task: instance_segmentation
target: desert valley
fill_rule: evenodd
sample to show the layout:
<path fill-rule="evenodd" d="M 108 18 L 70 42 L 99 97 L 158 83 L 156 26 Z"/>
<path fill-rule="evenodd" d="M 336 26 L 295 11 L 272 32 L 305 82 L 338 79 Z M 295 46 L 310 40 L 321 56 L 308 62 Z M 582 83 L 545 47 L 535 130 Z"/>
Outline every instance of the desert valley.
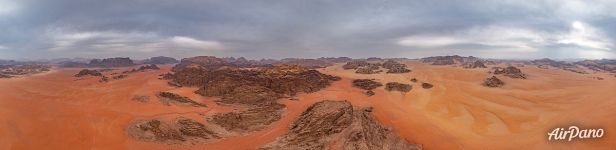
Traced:
<path fill-rule="evenodd" d="M 243 58 L 204 56 L 176 59 L 162 56 L 143 60 L 132 60 L 128 58 L 116 58 L 38 62 L 1 61 L 0 72 L 0 149 L 486 149 L 609 149 L 615 146 L 616 116 L 616 60 L 607 59 L 566 62 L 548 59 L 528 60 L 505 60 L 458 56 L 429 57 L 418 59 L 394 58 L 378 58 L 354 59 L 346 57 L 307 59 L 300 58 L 249 60 Z M 603 128 L 606 135 L 596 139 L 577 139 L 572 142 L 550 141 L 547 134 L 555 128 L 572 126 L 587 128 Z"/>

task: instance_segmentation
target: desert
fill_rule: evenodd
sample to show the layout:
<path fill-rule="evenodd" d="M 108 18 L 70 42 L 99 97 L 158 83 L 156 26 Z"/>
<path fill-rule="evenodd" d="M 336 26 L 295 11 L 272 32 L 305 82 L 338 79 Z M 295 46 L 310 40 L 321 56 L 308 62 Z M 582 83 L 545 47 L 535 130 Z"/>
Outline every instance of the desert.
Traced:
<path fill-rule="evenodd" d="M 541 150 L 616 150 L 616 14 L 616 0 L 282 0 L 278 1 L 264 0 L 0 0 L 0 150 L 339 150 L 505 150 L 518 149 Z"/>
<path fill-rule="evenodd" d="M 361 74 L 347 67 L 349 63 L 333 62 L 331 66 L 313 69 L 311 63 L 306 66 L 280 63 L 246 68 L 213 56 L 185 58 L 177 64 L 139 65 L 98 69 L 54 67 L 47 73 L 16 78 L 0 79 L 2 118 L 0 141 L 1 149 L 293 149 L 481 149 L 487 147 L 497 149 L 518 149 L 609 148 L 616 144 L 609 132 L 616 129 L 616 121 L 611 116 L 616 114 L 612 91 L 616 88 L 616 78 L 608 70 L 594 72 L 589 68 L 581 67 L 593 73 L 582 74 L 557 68 L 543 69 L 533 64 L 522 67 L 508 66 L 504 63 L 479 67 L 456 66 L 457 62 L 447 65 L 418 60 L 371 62 L 386 69 L 384 64 L 397 64 L 413 70 L 409 72 Z M 565 125 L 575 125 L 603 128 L 607 134 L 601 138 L 570 143 L 547 141 L 547 133 L 553 128 Z M 497 83 L 486 84 L 486 78 L 498 78 L 499 86 L 489 86 Z M 110 78 L 102 83 L 102 77 L 125 74 L 125 78 Z M 342 114 L 335 114 L 339 109 L 349 111 Z M 322 133 L 322 127 L 335 127 Z M 387 136 L 383 141 L 375 141 L 381 136 Z M 181 86 L 172 86 L 167 82 L 173 82 Z M 327 119 L 323 116 L 335 117 Z"/>

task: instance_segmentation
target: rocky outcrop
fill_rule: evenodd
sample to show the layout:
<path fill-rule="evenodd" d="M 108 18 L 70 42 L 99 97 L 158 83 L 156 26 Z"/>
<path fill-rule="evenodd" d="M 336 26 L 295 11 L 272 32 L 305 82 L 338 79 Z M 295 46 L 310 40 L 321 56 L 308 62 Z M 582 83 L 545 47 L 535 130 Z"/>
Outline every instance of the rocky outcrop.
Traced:
<path fill-rule="evenodd" d="M 377 65 L 372 64 L 367 66 L 357 68 L 356 72 L 354 73 L 361 74 L 377 74 L 383 71 L 381 70 L 379 70 L 379 66 Z"/>
<path fill-rule="evenodd" d="M 317 91 L 331 84 L 329 83 L 341 79 L 338 77 L 322 74 L 315 70 L 306 69 L 300 66 L 292 65 L 281 65 L 273 68 L 266 68 L 249 70 L 231 69 L 225 69 L 211 70 L 199 68 L 189 68 L 178 71 L 174 73 L 172 80 L 184 86 L 198 86 L 203 88 L 199 94 L 207 96 L 225 96 L 223 94 L 227 93 L 240 85 L 246 85 L 261 86 L 267 88 L 276 93 L 283 95 L 290 95 L 292 96 L 299 92 L 304 92 L 308 93 Z M 208 94 L 207 91 L 214 91 L 214 93 Z"/>
<path fill-rule="evenodd" d="M 120 74 L 121 75 L 112 76 L 112 79 L 117 80 L 122 79 L 128 77 L 128 75 Z"/>
<path fill-rule="evenodd" d="M 225 93 L 221 96 L 223 96 L 219 102 L 227 104 L 238 104 L 257 105 L 261 105 L 273 102 L 281 97 L 281 95 L 268 88 L 262 86 L 254 85 L 240 85 Z"/>
<path fill-rule="evenodd" d="M 404 64 L 399 64 L 391 66 L 387 72 L 388 73 L 407 73 L 412 71 L 408 69 L 407 68 L 405 64 Z"/>
<path fill-rule="evenodd" d="M 587 74 L 587 73 L 583 68 L 578 66 L 583 66 L 589 69 L 597 71 L 597 65 L 593 62 L 595 61 L 581 61 L 574 63 L 569 63 L 562 61 L 557 61 L 546 58 L 542 59 L 540 59 L 531 61 L 530 64 L 538 65 L 537 66 L 538 68 L 547 69 L 549 69 L 549 67 L 555 68 L 562 69 L 566 71 L 569 71 L 582 74 Z"/>
<path fill-rule="evenodd" d="M 406 73 L 412 71 L 408 69 L 407 70 L 407 66 L 396 61 L 389 59 L 391 60 L 388 60 L 382 64 L 383 68 L 384 68 L 388 69 L 387 73 Z"/>
<path fill-rule="evenodd" d="M 99 82 L 104 83 L 105 83 L 109 81 L 109 78 L 108 77 L 103 75 L 102 77 L 101 75 L 101 79 L 100 77 Z"/>
<path fill-rule="evenodd" d="M 264 146 L 260 149 L 342 149 L 406 149 L 410 150 L 415 149 L 421 149 L 419 145 L 412 144 L 397 135 L 389 128 L 385 127 L 376 121 L 372 114 L 372 108 L 355 108 L 347 101 L 323 101 L 314 104 L 304 111 L 298 119 L 290 125 L 288 133 L 279 138 L 275 141 Z"/>
<path fill-rule="evenodd" d="M 132 99 L 132 100 L 144 103 L 148 102 L 150 99 L 150 97 L 149 96 L 141 95 L 135 95 Z"/>
<path fill-rule="evenodd" d="M 176 124 L 180 133 L 184 136 L 195 137 L 206 139 L 220 138 L 214 132 L 205 127 L 205 125 L 191 119 L 185 118 L 181 118 L 177 119 Z"/>
<path fill-rule="evenodd" d="M 222 67 L 236 68 L 237 66 L 230 63 L 222 59 L 214 57 L 215 56 L 198 56 L 196 57 L 186 58 L 182 59 L 180 63 L 176 65 L 172 68 L 172 71 L 176 72 L 181 71 L 188 68 L 193 68 L 202 69 L 213 70 L 218 69 Z"/>
<path fill-rule="evenodd" d="M 483 62 L 479 60 L 472 62 L 467 62 L 463 64 L 463 68 L 471 69 L 478 68 L 487 68 Z"/>
<path fill-rule="evenodd" d="M 355 79 L 357 80 L 353 80 L 353 83 L 352 81 L 354 87 L 357 87 L 361 89 L 368 90 L 372 90 L 378 87 L 383 86 L 381 83 L 377 82 L 373 79 Z"/>
<path fill-rule="evenodd" d="M 415 78 L 412 78 L 410 81 L 415 83 L 415 82 L 419 81 Z"/>
<path fill-rule="evenodd" d="M 616 73 L 616 60 L 612 59 L 601 59 L 599 60 L 587 60 L 581 61 L 574 63 L 577 65 L 583 66 L 589 69 L 596 71 L 604 71 L 614 73 Z"/>
<path fill-rule="evenodd" d="M 82 70 L 78 73 L 73 76 L 75 77 L 91 76 L 103 76 L 102 73 L 96 70 L 82 69 L 84 70 Z"/>
<path fill-rule="evenodd" d="M 328 67 L 333 65 L 333 63 L 321 60 L 315 59 L 294 59 L 292 60 L 286 61 L 282 61 L 278 63 L 274 64 L 277 65 L 283 64 L 292 65 L 297 65 L 302 66 L 306 68 L 312 69 L 319 68 L 323 68 Z"/>
<path fill-rule="evenodd" d="M 352 61 L 352 58 L 346 57 L 320 57 L 322 58 L 318 58 L 318 60 L 327 61 L 327 62 L 336 63 L 346 63 Z"/>
<path fill-rule="evenodd" d="M 131 66 L 135 65 L 133 61 L 130 58 L 126 57 L 118 57 L 114 58 L 106 58 L 101 60 L 99 59 L 92 59 L 88 65 L 90 67 L 124 67 Z"/>
<path fill-rule="evenodd" d="M 12 78 L 13 76 L 2 74 L 0 74 L 0 78 Z"/>
<path fill-rule="evenodd" d="M 272 123 L 276 121 L 281 119 L 283 110 L 286 106 L 284 105 L 272 102 L 265 104 L 261 104 L 257 106 L 244 111 L 224 113 L 219 113 L 214 115 L 207 120 L 211 122 L 224 128 L 229 131 L 236 132 L 248 132 L 260 130 L 266 127 Z"/>
<path fill-rule="evenodd" d="M 489 87 L 500 87 L 504 85 L 505 83 L 499 79 L 495 76 L 491 76 L 493 77 L 490 77 L 484 80 L 483 85 Z"/>
<path fill-rule="evenodd" d="M 390 91 L 392 91 L 407 92 L 411 91 L 412 87 L 411 85 L 407 84 L 400 83 L 396 82 L 390 82 L 385 85 L 385 90 Z"/>
<path fill-rule="evenodd" d="M 246 69 L 241 69 L 219 58 L 204 56 L 194 58 L 189 58 L 183 59 L 181 63 L 175 66 L 173 74 L 166 74 L 163 78 L 171 80 L 169 83 L 181 86 L 195 86 L 200 88 L 195 93 L 205 96 L 212 97 L 220 97 L 217 103 L 226 105 L 241 106 L 247 110 L 233 112 L 219 113 L 214 115 L 208 119 L 213 123 L 222 127 L 231 132 L 247 132 L 259 130 L 280 119 L 285 106 L 276 102 L 280 98 L 288 96 L 293 96 L 301 92 L 307 93 L 314 92 L 329 86 L 332 81 L 341 80 L 337 77 L 323 74 L 315 70 L 306 68 L 302 66 L 284 64 L 273 67 L 266 67 Z"/>
<path fill-rule="evenodd" d="M 128 136 L 134 139 L 142 141 L 151 142 L 155 142 L 169 144 L 181 144 L 189 141 L 194 143 L 195 142 L 211 139 L 216 139 L 220 138 L 217 134 L 210 130 L 203 124 L 188 118 L 180 117 L 173 122 L 167 122 L 155 119 L 149 120 L 140 121 L 132 124 L 128 126 L 125 130 Z"/>
<path fill-rule="evenodd" d="M 368 66 L 371 64 L 365 61 L 350 61 L 352 62 L 347 62 L 346 64 L 342 66 L 343 68 L 343 69 L 347 70 L 352 69 L 356 69 L 360 67 Z"/>
<path fill-rule="evenodd" d="M 0 67 L 0 74 L 2 74 L 12 76 L 18 76 L 36 74 L 45 72 L 50 71 L 51 67 L 47 65 L 37 64 L 17 64 L 13 65 L 2 65 L 2 67 Z"/>
<path fill-rule="evenodd" d="M 390 59 L 382 63 L 383 68 L 389 69 L 395 66 L 395 65 L 399 65 L 400 63 L 396 61 Z"/>
<path fill-rule="evenodd" d="M 152 57 L 143 61 L 144 64 L 174 64 L 180 62 L 176 59 L 171 57 L 160 56 L 156 56 L 158 57 Z"/>
<path fill-rule="evenodd" d="M 493 73 L 496 75 L 503 74 L 501 75 L 507 76 L 512 78 L 523 79 L 527 79 L 526 74 L 522 73 L 523 72 L 519 69 L 515 67 L 511 66 L 504 68 L 499 67 L 495 67 Z"/>
<path fill-rule="evenodd" d="M 186 140 L 180 133 L 180 132 L 173 128 L 168 124 L 159 120 L 149 120 L 140 122 L 130 126 L 126 129 L 127 134 L 131 137 L 138 140 L 152 142 L 176 143 L 178 143 Z"/>
<path fill-rule="evenodd" d="M 463 64 L 467 62 L 474 62 L 480 59 L 477 58 L 472 56 L 467 57 L 457 56 L 459 55 L 454 55 L 452 56 L 435 56 L 431 57 L 421 58 L 421 62 L 426 63 L 430 63 L 433 65 L 448 65 L 459 64 Z"/>
<path fill-rule="evenodd" d="M 159 92 L 157 95 L 157 96 L 161 102 L 162 103 L 168 106 L 170 106 L 170 104 L 174 104 L 182 106 L 205 107 L 207 106 L 205 104 L 201 104 L 192 100 L 187 97 L 182 96 L 174 93 L 166 92 Z"/>
<path fill-rule="evenodd" d="M 89 67 L 89 64 L 87 63 L 82 62 L 66 61 L 67 62 L 62 62 L 60 63 L 60 67 L 71 68 L 84 68 Z"/>
<path fill-rule="evenodd" d="M 367 61 L 383 61 L 383 59 L 382 58 L 374 57 L 370 57 L 365 60 Z"/>
<path fill-rule="evenodd" d="M 423 83 L 421 84 L 422 88 L 427 89 L 429 89 L 433 87 L 433 85 L 429 83 Z"/>
<path fill-rule="evenodd" d="M 137 69 L 138 71 L 151 70 L 159 70 L 160 68 L 155 64 L 152 64 L 148 65 L 142 66 Z"/>
<path fill-rule="evenodd" d="M 365 92 L 365 95 L 370 96 L 372 96 L 376 94 L 371 90 L 369 90 Z"/>

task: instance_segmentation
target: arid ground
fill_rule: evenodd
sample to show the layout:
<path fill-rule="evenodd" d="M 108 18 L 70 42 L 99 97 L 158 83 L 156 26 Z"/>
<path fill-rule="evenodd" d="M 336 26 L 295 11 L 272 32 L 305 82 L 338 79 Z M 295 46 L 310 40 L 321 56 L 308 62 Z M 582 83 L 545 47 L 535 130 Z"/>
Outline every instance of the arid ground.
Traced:
<path fill-rule="evenodd" d="M 315 93 L 300 93 L 294 101 L 287 98 L 278 99 L 279 103 L 286 105 L 282 118 L 261 130 L 217 139 L 207 143 L 177 144 L 167 144 L 139 141 L 128 137 L 124 129 L 136 120 L 152 118 L 175 118 L 179 116 L 188 117 L 204 124 L 210 125 L 202 116 L 219 112 L 232 112 L 235 108 L 215 103 L 213 97 L 203 97 L 193 92 L 198 88 L 188 87 L 177 88 L 168 85 L 166 80 L 161 80 L 159 75 L 170 71 L 171 65 L 160 66 L 160 70 L 132 73 L 126 78 L 100 83 L 96 77 L 88 77 L 78 80 L 74 77 L 81 69 L 54 68 L 49 72 L 18 78 L 0 79 L 0 149 L 215 149 L 257 149 L 287 133 L 290 124 L 300 116 L 310 105 L 323 100 L 349 100 L 354 106 L 363 107 L 372 106 L 376 119 L 408 141 L 420 145 L 426 149 L 613 149 L 616 145 L 616 90 L 616 79 L 613 75 L 600 73 L 582 74 L 556 69 L 542 69 L 532 65 L 518 68 L 528 75 L 527 79 L 500 78 L 507 84 L 498 88 L 491 88 L 480 85 L 488 75 L 489 68 L 464 69 L 459 67 L 430 65 L 416 61 L 403 62 L 413 70 L 409 73 L 393 74 L 357 74 L 351 70 L 344 70 L 341 63 L 329 67 L 318 69 L 321 73 L 338 76 L 342 79 Z M 579 139 L 569 142 L 547 141 L 547 132 L 557 127 L 567 127 L 575 124 L 583 128 L 603 128 L 606 132 L 601 139 Z M 365 91 L 352 86 L 352 79 L 375 79 L 380 83 L 395 82 L 411 84 L 414 88 L 408 93 L 386 91 L 383 86 L 374 90 L 375 96 L 365 96 Z M 207 107 L 187 107 L 172 105 L 164 105 L 154 96 L 161 91 L 173 92 L 207 105 Z M 151 97 L 147 102 L 132 100 L 138 95 Z M 423 81 L 435 86 L 429 89 L 420 88 Z M 121 72 L 132 68 L 124 67 L 111 72 Z M 601 77 L 605 80 L 598 80 L 592 77 Z M 415 77 L 418 82 L 410 82 Z"/>

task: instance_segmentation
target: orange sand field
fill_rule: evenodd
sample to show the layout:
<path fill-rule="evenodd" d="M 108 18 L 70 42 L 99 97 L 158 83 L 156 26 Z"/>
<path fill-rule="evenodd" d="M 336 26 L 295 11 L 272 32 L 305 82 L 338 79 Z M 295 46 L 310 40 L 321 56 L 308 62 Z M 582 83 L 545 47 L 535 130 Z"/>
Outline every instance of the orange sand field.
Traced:
<path fill-rule="evenodd" d="M 299 101 L 280 99 L 281 103 L 287 105 L 283 118 L 264 130 L 242 135 L 237 135 L 213 141 L 208 144 L 182 145 L 169 145 L 136 141 L 125 135 L 124 128 L 135 120 L 154 118 L 174 118 L 181 115 L 195 119 L 207 124 L 203 116 L 211 113 L 234 111 L 231 106 L 220 106 L 213 102 L 215 98 L 202 97 L 194 93 L 197 88 L 175 88 L 167 85 L 166 81 L 158 79 L 158 75 L 169 71 L 170 66 L 163 66 L 161 70 L 134 73 L 123 79 L 100 83 L 93 77 L 75 81 L 74 75 L 80 69 L 57 69 L 47 73 L 12 79 L 0 79 L 0 149 L 219 149 L 255 149 L 286 133 L 288 127 L 309 105 L 322 100 L 348 100 L 357 106 L 372 106 L 377 119 L 411 142 L 420 144 L 427 149 L 616 149 L 616 101 L 616 77 L 601 73 L 581 74 L 553 69 L 542 69 L 532 66 L 520 67 L 528 76 L 527 80 L 498 77 L 507 84 L 500 88 L 488 88 L 480 85 L 490 69 L 465 69 L 449 66 L 433 66 L 412 61 L 406 64 L 414 71 L 404 74 L 389 74 L 361 75 L 349 70 L 344 70 L 338 65 L 318 70 L 323 73 L 339 76 L 343 79 L 318 92 L 298 95 Z M 604 138 L 576 140 L 569 142 L 547 140 L 547 132 L 557 127 L 567 127 L 574 124 L 582 128 L 603 128 L 605 132 Z M 373 78 L 383 83 L 395 81 L 414 85 L 412 91 L 407 93 L 385 91 L 383 87 L 377 89 L 374 96 L 366 97 L 363 90 L 351 86 L 352 79 Z M 206 104 L 207 108 L 162 105 L 154 95 L 161 91 L 171 91 Z M 136 95 L 150 95 L 150 101 L 146 103 L 130 100 Z M 432 89 L 421 89 L 421 81 L 435 85 Z M 409 82 L 410 78 L 418 78 L 418 83 Z M 114 72 L 121 72 L 130 68 L 120 68 Z M 591 77 L 601 77 L 606 79 L 598 80 Z"/>

